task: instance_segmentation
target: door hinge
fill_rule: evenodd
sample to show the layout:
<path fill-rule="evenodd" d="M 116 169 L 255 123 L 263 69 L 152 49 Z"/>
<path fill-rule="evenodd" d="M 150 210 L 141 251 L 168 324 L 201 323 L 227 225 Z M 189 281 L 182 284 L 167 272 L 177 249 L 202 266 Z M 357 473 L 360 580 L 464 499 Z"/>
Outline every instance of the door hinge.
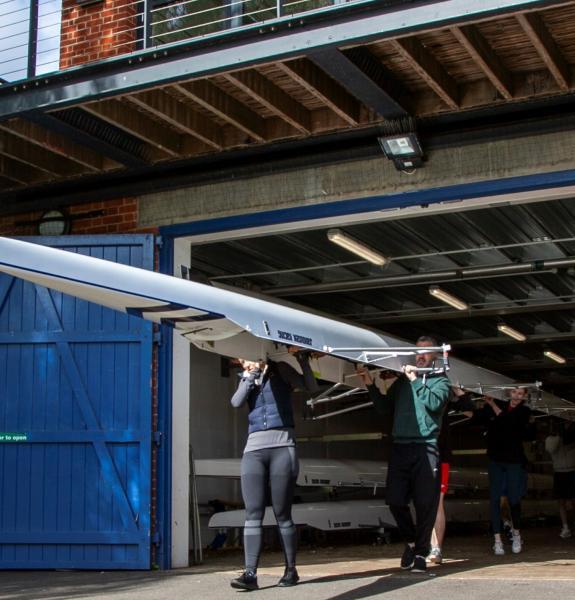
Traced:
<path fill-rule="evenodd" d="M 161 536 L 159 531 L 155 531 L 152 535 L 151 537 L 151 541 L 153 545 L 158 546 L 161 544 Z"/>
<path fill-rule="evenodd" d="M 155 431 L 153 432 L 152 433 L 152 440 L 155 445 L 156 443 L 156 447 L 161 445 L 162 437 L 162 432 L 160 431 Z"/>
<path fill-rule="evenodd" d="M 159 347 L 162 343 L 162 331 L 160 327 L 156 327 L 154 332 L 153 335 L 153 343 L 158 345 Z"/>
<path fill-rule="evenodd" d="M 162 236 L 159 235 L 154 238 L 155 245 L 159 248 L 162 248 L 164 242 Z"/>

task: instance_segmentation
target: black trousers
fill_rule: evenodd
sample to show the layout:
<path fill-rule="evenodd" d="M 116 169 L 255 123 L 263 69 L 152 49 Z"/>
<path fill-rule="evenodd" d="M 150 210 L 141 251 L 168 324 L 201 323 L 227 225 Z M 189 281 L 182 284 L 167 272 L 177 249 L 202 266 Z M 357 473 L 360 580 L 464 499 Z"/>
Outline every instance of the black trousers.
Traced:
<path fill-rule="evenodd" d="M 417 443 L 393 443 L 387 478 L 386 500 L 395 519 L 401 535 L 406 543 L 415 543 L 415 555 L 425 556 L 429 553 L 431 536 L 435 521 L 440 496 L 440 464 L 438 448 L 435 444 Z M 416 521 L 414 522 L 409 506 L 411 501 L 414 503 Z"/>

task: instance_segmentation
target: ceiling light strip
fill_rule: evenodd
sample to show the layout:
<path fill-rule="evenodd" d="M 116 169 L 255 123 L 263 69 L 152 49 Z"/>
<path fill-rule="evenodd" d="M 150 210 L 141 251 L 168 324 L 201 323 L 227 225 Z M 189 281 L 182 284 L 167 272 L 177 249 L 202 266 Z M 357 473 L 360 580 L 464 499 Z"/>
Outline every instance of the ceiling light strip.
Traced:
<path fill-rule="evenodd" d="M 466 302 L 455 296 L 449 293 L 437 286 L 430 286 L 429 291 L 430 295 L 459 310 L 468 310 L 469 306 Z"/>
<path fill-rule="evenodd" d="M 560 364 L 564 364 L 567 362 L 565 358 L 558 354 L 552 351 L 548 350 L 547 350 L 543 352 L 543 353 L 546 357 Z"/>
<path fill-rule="evenodd" d="M 327 236 L 330 241 L 351 252 L 378 266 L 385 266 L 389 261 L 389 259 L 373 249 L 349 236 L 339 229 L 331 229 L 327 231 Z"/>
<path fill-rule="evenodd" d="M 505 324 L 497 324 L 497 330 L 506 335 L 519 341 L 526 341 L 526 336 L 522 333 L 515 329 Z"/>

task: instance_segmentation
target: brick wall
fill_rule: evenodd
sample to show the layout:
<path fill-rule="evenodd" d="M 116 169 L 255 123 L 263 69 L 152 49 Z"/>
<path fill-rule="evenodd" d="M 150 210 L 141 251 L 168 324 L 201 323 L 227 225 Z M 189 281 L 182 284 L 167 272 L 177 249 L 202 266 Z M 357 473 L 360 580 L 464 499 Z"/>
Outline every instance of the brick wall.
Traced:
<path fill-rule="evenodd" d="M 110 201 L 84 204 L 69 207 L 64 211 L 71 216 L 71 235 L 99 234 L 138 233 L 157 233 L 157 228 L 153 227 L 145 228 L 138 228 L 138 200 L 134 198 L 124 198 Z M 37 222 L 41 218 L 42 212 L 33 212 L 8 216 L 0 218 L 0 235 L 17 236 L 31 236 L 38 235 Z"/>
<path fill-rule="evenodd" d="M 143 30 L 137 29 L 138 23 L 137 11 L 141 4 L 130 0 L 103 0 L 84 7 L 78 5 L 75 0 L 63 0 L 62 15 L 60 62 L 61 69 L 131 52 L 136 49 L 136 40 Z"/>

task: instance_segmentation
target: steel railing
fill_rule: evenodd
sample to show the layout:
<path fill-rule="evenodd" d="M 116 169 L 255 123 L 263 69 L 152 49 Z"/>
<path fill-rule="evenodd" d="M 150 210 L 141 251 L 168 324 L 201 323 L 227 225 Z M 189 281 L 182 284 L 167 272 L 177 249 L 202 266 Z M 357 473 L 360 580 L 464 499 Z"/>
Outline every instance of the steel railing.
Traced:
<path fill-rule="evenodd" d="M 5 81 L 17 81 L 120 55 L 142 51 L 150 48 L 175 44 L 201 37 L 221 35 L 232 30 L 253 27 L 266 22 L 291 18 L 295 15 L 343 8 L 353 4 L 364 4 L 377 0 L 86 0 L 73 2 L 60 0 L 0 0 L 0 77 Z M 87 20 L 97 14 L 98 20 Z M 100 30 L 95 29 L 99 20 Z"/>

